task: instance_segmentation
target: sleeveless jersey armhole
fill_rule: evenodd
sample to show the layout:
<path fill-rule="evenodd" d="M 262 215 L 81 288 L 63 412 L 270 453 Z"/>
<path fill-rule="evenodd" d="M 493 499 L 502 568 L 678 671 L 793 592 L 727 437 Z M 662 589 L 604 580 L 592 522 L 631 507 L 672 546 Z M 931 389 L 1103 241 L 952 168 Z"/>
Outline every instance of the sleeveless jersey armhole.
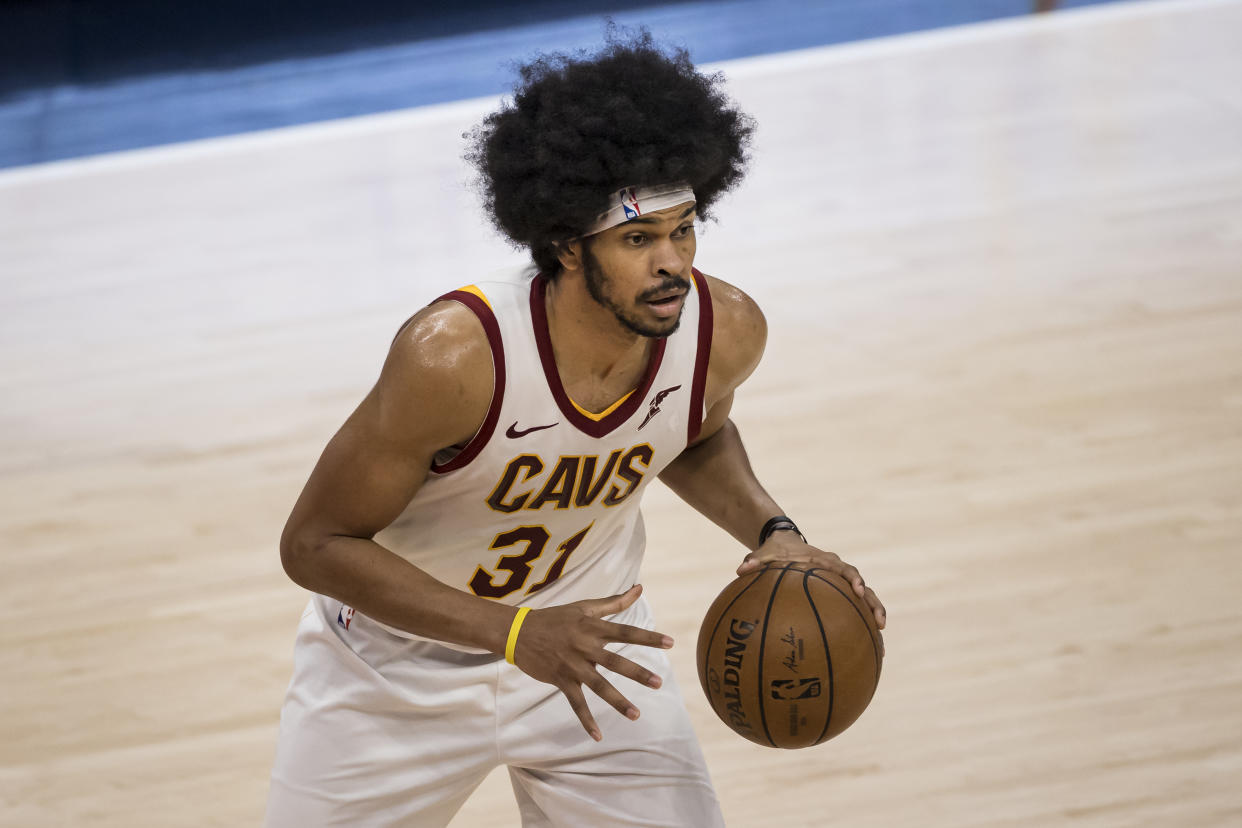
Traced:
<path fill-rule="evenodd" d="M 494 372 L 494 388 L 488 411 L 478 431 L 457 454 L 443 463 L 433 461 L 430 471 L 439 475 L 462 468 L 477 456 L 490 439 L 498 422 L 505 391 L 506 365 L 503 344 L 498 323 L 486 298 L 478 288 L 472 285 L 443 295 L 432 302 L 455 301 L 469 308 L 479 320 L 485 332 L 491 352 Z"/>
<path fill-rule="evenodd" d="M 690 408 L 688 422 L 687 446 L 698 438 L 706 413 L 704 409 L 704 397 L 708 366 L 711 350 L 714 318 L 711 298 L 706 277 L 696 269 L 692 269 L 692 277 L 699 297 L 698 340 L 690 397 Z"/>

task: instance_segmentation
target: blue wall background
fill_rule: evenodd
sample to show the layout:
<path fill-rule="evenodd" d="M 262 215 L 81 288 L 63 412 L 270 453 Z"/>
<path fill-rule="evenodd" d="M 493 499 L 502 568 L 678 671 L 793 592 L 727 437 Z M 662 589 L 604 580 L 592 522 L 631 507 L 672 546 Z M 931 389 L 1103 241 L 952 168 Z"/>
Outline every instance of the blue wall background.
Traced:
<path fill-rule="evenodd" d="M 334 0 L 201 0 L 192 3 L 163 0 L 10 0 L 0 6 L 0 168 L 411 107 L 503 92 L 514 79 L 513 65 L 540 52 L 593 48 L 601 44 L 606 15 L 622 26 L 646 25 L 663 42 L 688 48 L 696 62 L 708 62 L 1028 14 L 1035 0 L 715 0 L 694 2 L 622 3 L 609 0 L 545 0 L 524 3 L 478 0 L 438 3 L 381 1 L 349 4 Z M 1061 0 L 1060 9 L 1114 0 Z"/>

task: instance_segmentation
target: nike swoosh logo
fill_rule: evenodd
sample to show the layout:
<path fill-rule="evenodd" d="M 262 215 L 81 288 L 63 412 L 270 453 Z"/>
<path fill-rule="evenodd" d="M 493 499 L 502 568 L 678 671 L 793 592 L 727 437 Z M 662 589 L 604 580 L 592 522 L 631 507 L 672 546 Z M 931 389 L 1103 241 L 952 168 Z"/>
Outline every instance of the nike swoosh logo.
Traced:
<path fill-rule="evenodd" d="M 517 429 L 518 424 L 516 421 L 506 430 L 506 437 L 513 439 L 521 437 L 533 432 L 551 428 L 559 423 L 554 423 L 549 425 L 537 426 L 522 430 Z"/>

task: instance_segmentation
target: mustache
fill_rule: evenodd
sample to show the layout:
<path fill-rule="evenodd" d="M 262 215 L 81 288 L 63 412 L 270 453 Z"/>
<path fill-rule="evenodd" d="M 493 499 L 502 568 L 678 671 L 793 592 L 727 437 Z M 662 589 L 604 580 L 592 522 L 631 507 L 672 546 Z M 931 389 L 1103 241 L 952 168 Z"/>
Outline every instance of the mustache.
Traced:
<path fill-rule="evenodd" d="M 640 294 L 639 299 L 643 301 L 649 301 L 654 298 L 671 290 L 689 290 L 690 284 L 687 280 L 679 276 L 669 276 L 663 280 L 660 284 Z"/>

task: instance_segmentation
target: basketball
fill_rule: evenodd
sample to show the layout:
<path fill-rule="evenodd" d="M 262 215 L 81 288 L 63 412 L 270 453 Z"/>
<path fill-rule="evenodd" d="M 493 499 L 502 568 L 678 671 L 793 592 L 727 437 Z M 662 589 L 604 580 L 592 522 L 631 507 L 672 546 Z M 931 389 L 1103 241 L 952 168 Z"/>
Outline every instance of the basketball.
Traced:
<path fill-rule="evenodd" d="M 819 744 L 841 733 L 860 716 L 873 697 L 881 671 L 882 640 L 872 612 L 843 577 L 809 564 L 779 561 L 732 581 L 712 603 L 701 626 L 697 648 L 697 665 L 703 689 L 715 714 L 736 733 L 760 745 L 791 749 Z"/>

